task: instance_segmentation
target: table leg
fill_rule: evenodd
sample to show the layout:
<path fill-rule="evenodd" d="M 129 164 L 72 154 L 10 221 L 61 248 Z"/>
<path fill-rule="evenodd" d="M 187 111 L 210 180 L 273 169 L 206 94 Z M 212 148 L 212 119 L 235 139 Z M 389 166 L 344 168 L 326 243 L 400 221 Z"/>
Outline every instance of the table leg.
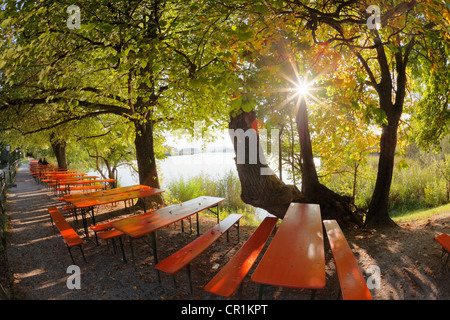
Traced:
<path fill-rule="evenodd" d="M 132 261 L 134 265 L 135 261 L 134 252 L 132 243 L 133 239 L 130 235 L 129 237 L 130 249 Z"/>
<path fill-rule="evenodd" d="M 156 231 L 155 231 L 151 233 L 152 237 L 153 254 L 154 258 L 154 263 L 155 265 L 158 264 L 157 249 L 157 240 Z M 158 282 L 162 282 L 161 281 L 159 270 L 155 270 L 158 272 L 157 273 Z"/>
<path fill-rule="evenodd" d="M 215 204 L 216 210 L 216 211 L 215 213 L 212 209 L 211 211 L 211 208 L 208 208 L 209 211 L 215 214 L 216 214 L 217 218 L 217 223 L 221 222 L 220 221 L 219 212 L 220 214 L 219 209 L 219 204 L 217 204 L 216 206 Z"/>
<path fill-rule="evenodd" d="M 196 215 L 197 223 L 197 235 L 198 237 L 200 233 L 199 228 L 199 214 L 197 211 Z"/>
<path fill-rule="evenodd" d="M 87 238 L 89 238 L 89 236 L 87 224 L 85 208 L 81 208 L 81 213 L 83 225 L 86 237 Z"/>
<path fill-rule="evenodd" d="M 96 224 L 94 212 L 94 207 L 91 207 L 91 211 L 92 215 L 91 213 L 92 218 L 92 222 L 94 226 Z"/>
<path fill-rule="evenodd" d="M 259 296 L 259 300 L 262 300 L 263 294 L 264 289 L 266 285 L 262 284 L 260 284 Z"/>

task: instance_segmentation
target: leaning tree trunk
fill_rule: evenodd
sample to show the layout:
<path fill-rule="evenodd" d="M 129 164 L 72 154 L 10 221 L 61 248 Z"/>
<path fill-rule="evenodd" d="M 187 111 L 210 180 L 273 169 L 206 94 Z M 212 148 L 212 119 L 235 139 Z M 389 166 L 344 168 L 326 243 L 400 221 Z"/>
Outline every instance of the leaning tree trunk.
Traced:
<path fill-rule="evenodd" d="M 305 202 L 306 199 L 296 186 L 283 183 L 275 174 L 262 174 L 263 170 L 268 169 L 268 165 L 261 163 L 262 151 L 259 142 L 259 134 L 251 127 L 256 118 L 254 111 L 251 112 L 242 112 L 236 116 L 232 116 L 229 125 L 230 136 L 232 140 L 236 156 L 235 160 L 237 170 L 241 185 L 241 198 L 244 202 L 253 206 L 262 208 L 279 218 L 283 218 L 291 202 Z"/>
<path fill-rule="evenodd" d="M 255 112 L 243 112 L 232 116 L 229 124 L 230 132 L 236 156 L 236 165 L 241 185 L 241 199 L 246 203 L 261 208 L 282 219 L 288 207 L 291 202 L 316 203 L 321 205 L 322 218 L 330 218 L 338 220 L 343 227 L 354 225 L 362 226 L 362 222 L 350 209 L 350 204 L 348 198 L 340 196 L 319 183 L 313 157 L 306 114 L 306 106 L 304 100 L 300 106 L 297 118 L 297 125 L 302 145 L 302 192 L 295 185 L 285 185 L 273 172 L 269 175 L 263 174 L 261 170 L 269 167 L 260 161 L 264 155 L 259 143 L 259 134 L 252 128 L 252 124 L 256 119 Z M 257 153 L 256 161 L 252 153 L 255 149 Z M 245 162 L 241 161 L 244 157 L 241 152 L 245 152 Z M 251 145 L 256 142 L 257 148 Z M 252 139 L 253 134 L 257 139 Z"/>
<path fill-rule="evenodd" d="M 154 150 L 153 129 L 153 124 L 151 120 L 146 121 L 148 122 L 135 121 L 135 133 L 136 131 L 135 139 L 136 155 L 139 177 L 139 184 L 146 185 L 155 188 L 160 188 L 160 185 L 158 177 L 156 162 Z M 148 202 L 152 202 L 158 205 L 165 204 L 161 195 L 155 195 L 147 198 Z"/>

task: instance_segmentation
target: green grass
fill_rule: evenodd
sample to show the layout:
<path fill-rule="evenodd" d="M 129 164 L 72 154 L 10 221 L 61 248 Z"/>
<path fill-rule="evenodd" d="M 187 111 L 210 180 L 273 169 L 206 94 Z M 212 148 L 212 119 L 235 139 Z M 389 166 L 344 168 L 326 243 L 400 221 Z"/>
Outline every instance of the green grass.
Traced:
<path fill-rule="evenodd" d="M 421 209 L 410 211 L 392 211 L 390 214 L 391 218 L 397 223 L 402 223 L 411 221 L 427 219 L 435 215 L 441 214 L 443 213 L 450 212 L 450 204 L 444 205 L 429 209 Z"/>
<path fill-rule="evenodd" d="M 231 171 L 226 173 L 221 177 L 215 177 L 205 174 L 200 174 L 196 176 L 187 178 L 181 177 L 174 181 L 170 182 L 164 195 L 167 204 L 183 202 L 201 196 L 206 196 L 221 197 L 226 199 L 220 205 L 220 215 L 221 219 L 232 213 L 242 214 L 243 216 L 240 222 L 243 225 L 257 226 L 260 223 L 255 216 L 255 208 L 244 203 L 240 198 L 241 188 L 239 178 Z M 203 214 L 208 214 L 206 210 Z"/>

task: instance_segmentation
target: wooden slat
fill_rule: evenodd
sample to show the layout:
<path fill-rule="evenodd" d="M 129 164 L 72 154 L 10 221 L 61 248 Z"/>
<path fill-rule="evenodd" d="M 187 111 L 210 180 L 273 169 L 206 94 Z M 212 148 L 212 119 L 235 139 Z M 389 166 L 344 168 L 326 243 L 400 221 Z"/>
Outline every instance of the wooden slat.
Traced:
<path fill-rule="evenodd" d="M 221 221 L 217 225 L 201 236 L 161 262 L 156 265 L 156 269 L 169 274 L 174 274 L 190 263 L 194 259 L 213 244 L 217 240 L 243 216 L 240 214 L 231 214 Z"/>
<path fill-rule="evenodd" d="M 85 194 L 78 194 L 64 195 L 64 199 L 68 202 L 71 202 L 78 201 L 81 199 L 88 200 L 86 199 L 96 198 L 102 196 L 112 195 L 116 194 L 125 193 L 131 191 L 142 190 L 140 191 L 149 190 L 158 190 L 148 186 L 142 185 L 135 185 L 133 186 L 123 187 L 105 190 L 98 191 Z"/>
<path fill-rule="evenodd" d="M 279 227 L 277 232 L 258 266 L 252 275 L 251 280 L 261 284 L 288 287 L 314 289 L 319 289 L 325 287 L 325 262 L 322 227 L 320 209 L 319 205 L 313 204 L 291 203 Z"/>
<path fill-rule="evenodd" d="M 82 198 L 75 200 L 71 200 L 72 204 L 79 208 L 83 208 L 105 204 L 127 200 L 137 198 L 141 198 L 155 195 L 164 192 L 164 190 L 152 188 L 143 191 L 139 190 L 114 194 L 108 194 L 95 197 Z"/>
<path fill-rule="evenodd" d="M 273 230 L 279 218 L 271 217 L 266 217 L 251 236 L 241 248 L 233 257 L 215 276 L 204 288 L 205 291 L 224 297 L 230 297 L 237 289 L 250 270 L 264 246 L 270 234 Z"/>
<path fill-rule="evenodd" d="M 111 222 L 113 227 L 122 231 L 126 234 L 134 238 L 138 238 L 146 235 L 159 229 L 181 220 L 201 211 L 212 207 L 224 200 L 224 198 L 210 197 L 199 197 L 194 199 L 178 204 L 165 207 L 155 210 L 152 215 L 143 218 L 138 216 L 134 216 L 117 221 Z"/>
<path fill-rule="evenodd" d="M 444 233 L 435 238 L 435 239 L 446 251 L 450 253 L 450 237 L 448 234 Z"/>
<path fill-rule="evenodd" d="M 343 300 L 371 300 L 372 298 L 364 277 L 344 235 L 338 224 L 335 220 L 327 220 L 323 221 L 327 234 L 335 263 L 340 285 Z"/>
<path fill-rule="evenodd" d="M 118 219 L 111 221 L 105 222 L 91 226 L 89 227 L 95 232 L 99 232 L 109 230 L 113 228 L 112 222 L 116 222 L 128 218 L 120 218 L 122 219 Z M 156 210 L 151 209 L 146 212 L 136 215 L 142 218 L 146 216 L 148 216 L 154 212 Z"/>
<path fill-rule="evenodd" d="M 84 242 L 65 219 L 57 207 L 49 207 L 48 210 L 55 224 L 69 247 L 80 245 Z"/>

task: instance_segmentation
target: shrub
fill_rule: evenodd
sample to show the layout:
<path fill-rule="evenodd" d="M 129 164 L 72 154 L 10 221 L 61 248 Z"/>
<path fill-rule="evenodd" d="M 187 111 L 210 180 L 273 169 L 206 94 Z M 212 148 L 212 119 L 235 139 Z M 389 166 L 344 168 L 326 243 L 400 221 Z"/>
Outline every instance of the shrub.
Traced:
<path fill-rule="evenodd" d="M 231 213 L 239 213 L 244 215 L 242 223 L 253 225 L 258 223 L 255 213 L 255 208 L 244 203 L 240 198 L 241 188 L 239 179 L 231 170 L 222 176 L 215 178 L 203 173 L 192 177 L 187 178 L 181 177 L 168 183 L 168 191 L 165 195 L 165 199 L 168 204 L 183 202 L 201 196 L 209 196 L 226 198 L 221 204 L 220 214 L 222 218 Z"/>

